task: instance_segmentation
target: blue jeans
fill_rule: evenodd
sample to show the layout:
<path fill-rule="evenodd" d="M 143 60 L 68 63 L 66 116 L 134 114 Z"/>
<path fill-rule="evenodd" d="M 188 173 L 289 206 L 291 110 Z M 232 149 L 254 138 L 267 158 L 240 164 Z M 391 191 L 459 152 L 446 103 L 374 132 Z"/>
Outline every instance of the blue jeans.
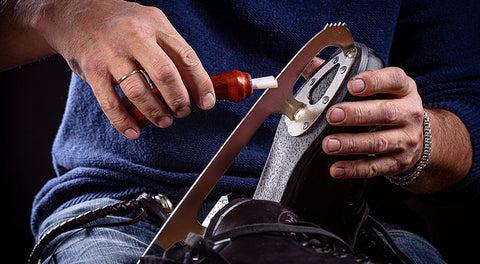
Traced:
<path fill-rule="evenodd" d="M 43 252 L 43 264 L 52 263 L 56 263 L 49 258 L 55 258 L 57 264 L 78 264 L 82 263 L 111 264 L 131 264 L 136 262 L 160 228 L 159 223 L 147 218 L 133 225 L 121 227 L 105 227 L 89 229 L 78 233 L 69 238 L 60 245 L 56 251 L 55 255 L 51 256 L 55 246 L 73 231 L 62 234 L 50 243 Z M 424 239 L 407 231 L 393 229 L 388 232 L 399 248 L 416 263 L 445 263 L 437 250 Z M 101 198 L 82 203 L 56 212 L 47 218 L 41 226 L 40 231 L 43 232 L 58 223 L 64 220 L 90 210 L 119 201 L 106 198 Z M 109 216 L 96 222 L 99 223 L 123 221 L 128 220 L 128 217 L 114 216 Z"/>

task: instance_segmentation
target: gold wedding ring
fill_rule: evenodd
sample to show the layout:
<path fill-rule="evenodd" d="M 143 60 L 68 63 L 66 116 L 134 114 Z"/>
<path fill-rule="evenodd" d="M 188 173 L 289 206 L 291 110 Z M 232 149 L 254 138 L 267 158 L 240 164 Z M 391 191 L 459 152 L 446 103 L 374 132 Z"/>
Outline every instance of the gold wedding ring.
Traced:
<path fill-rule="evenodd" d="M 119 84 L 120 84 L 128 78 L 133 75 L 139 73 L 141 73 L 142 70 L 134 69 L 136 70 L 134 70 L 120 78 L 117 82 Z"/>
<path fill-rule="evenodd" d="M 153 84 L 150 78 L 146 72 L 142 69 L 136 69 L 134 70 L 120 78 L 117 82 L 119 84 L 120 84 L 131 76 L 138 73 L 139 74 L 143 75 L 142 76 L 146 81 L 150 87 L 151 89 L 153 86 Z"/>

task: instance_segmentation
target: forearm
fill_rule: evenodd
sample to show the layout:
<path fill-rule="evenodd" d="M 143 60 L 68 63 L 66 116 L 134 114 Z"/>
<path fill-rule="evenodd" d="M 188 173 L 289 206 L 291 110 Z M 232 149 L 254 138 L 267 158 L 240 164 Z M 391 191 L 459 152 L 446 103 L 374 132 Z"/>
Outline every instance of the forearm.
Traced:
<path fill-rule="evenodd" d="M 28 4 L 35 1 L 5 1 L 1 3 L 0 16 L 0 71 L 4 70 L 54 54 L 55 52 L 41 35 L 32 27 L 33 19 L 35 19 L 39 6 Z"/>
<path fill-rule="evenodd" d="M 473 152 L 469 134 L 463 122 L 454 114 L 448 111 L 439 109 L 427 109 L 430 119 L 432 130 L 432 150 L 428 165 L 418 178 L 411 184 L 406 187 L 407 190 L 416 193 L 431 193 L 439 191 L 462 180 L 468 173 L 472 165 L 472 160 Z"/>

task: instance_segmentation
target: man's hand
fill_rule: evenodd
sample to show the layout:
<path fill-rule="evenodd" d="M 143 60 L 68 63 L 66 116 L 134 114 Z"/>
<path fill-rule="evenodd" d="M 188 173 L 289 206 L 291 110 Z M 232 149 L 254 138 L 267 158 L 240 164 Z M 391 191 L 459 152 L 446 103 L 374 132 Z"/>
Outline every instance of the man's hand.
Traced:
<path fill-rule="evenodd" d="M 331 107 L 327 113 L 328 122 L 334 126 L 380 126 L 381 130 L 365 133 L 341 134 L 329 135 L 323 139 L 322 148 L 329 155 L 375 154 L 368 158 L 349 161 L 340 161 L 333 164 L 330 169 L 330 174 L 336 178 L 368 178 L 398 174 L 412 168 L 420 159 L 423 149 L 423 116 L 424 108 L 414 80 L 405 74 L 401 68 L 390 67 L 378 70 L 360 73 L 346 85 L 352 95 L 361 97 L 382 94 L 385 99 L 359 101 L 339 103 Z M 437 191 L 460 180 L 468 173 L 472 160 L 472 151 L 468 133 L 462 122 L 453 114 L 444 110 L 433 110 L 427 110 L 431 120 L 433 139 L 432 151 L 429 164 L 423 173 L 413 183 L 406 187 L 410 191 L 420 193 L 428 193 Z"/>
<path fill-rule="evenodd" d="M 58 1 L 47 0 L 51 5 L 38 4 L 39 8 L 28 18 L 32 27 L 42 35 L 52 48 L 65 58 L 74 72 L 90 84 L 99 103 L 114 128 L 130 139 L 139 137 L 140 129 L 134 120 L 127 112 L 114 88 L 118 80 L 134 70 L 144 68 L 163 97 L 162 101 L 152 94 L 148 85 L 140 74 L 134 74 L 121 83 L 120 88 L 129 99 L 152 123 L 161 128 L 169 127 L 173 121 L 172 116 L 184 119 L 191 111 L 190 96 L 197 106 L 205 110 L 212 108 L 216 102 L 212 83 L 195 52 L 178 33 L 161 10 L 156 8 L 143 6 L 135 3 L 117 0 L 101 1 Z"/>
<path fill-rule="evenodd" d="M 421 158 L 423 139 L 423 106 L 414 81 L 398 68 L 385 68 L 380 70 L 361 73 L 348 83 L 347 87 L 352 95 L 361 97 L 384 93 L 390 99 L 382 100 L 370 100 L 355 102 L 345 102 L 332 106 L 327 113 L 327 119 L 330 124 L 336 126 L 382 126 L 381 130 L 367 133 L 349 134 L 337 134 L 326 137 L 322 143 L 323 150 L 328 154 L 344 155 L 349 154 L 376 154 L 373 158 L 350 161 L 343 161 L 335 163 L 330 169 L 331 176 L 339 178 L 369 178 L 381 175 L 390 175 L 405 171 L 413 166 Z"/>

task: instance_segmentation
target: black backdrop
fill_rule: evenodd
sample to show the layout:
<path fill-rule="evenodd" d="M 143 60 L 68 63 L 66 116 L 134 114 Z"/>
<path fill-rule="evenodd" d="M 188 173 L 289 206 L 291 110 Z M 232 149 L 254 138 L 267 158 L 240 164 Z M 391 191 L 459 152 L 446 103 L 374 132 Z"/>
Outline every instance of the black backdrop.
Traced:
<path fill-rule="evenodd" d="M 0 121 L 2 125 L 1 138 L 1 177 L 2 181 L 0 210 L 2 219 L 1 231 L 5 252 L 19 258 L 15 263 L 23 263 L 33 245 L 33 240 L 29 226 L 29 220 L 32 201 L 34 196 L 45 182 L 54 175 L 51 163 L 51 146 L 63 113 L 66 100 L 67 90 L 71 72 L 66 64 L 60 57 L 56 56 L 48 59 L 5 72 L 0 73 L 1 109 Z M 432 237 L 436 245 L 450 263 L 463 263 L 470 262 L 472 257 L 478 259 L 477 246 L 479 242 L 474 242 L 478 237 L 480 221 L 478 205 L 452 206 L 445 206 L 441 208 L 436 208 L 420 203 L 415 203 L 414 207 L 431 223 L 431 231 L 436 234 Z"/>
<path fill-rule="evenodd" d="M 2 153 L 1 157 L 2 200 L 1 205 L 2 227 L 2 241 L 7 253 L 20 258 L 10 263 L 25 263 L 28 254 L 33 245 L 33 240 L 29 226 L 29 220 L 33 198 L 45 182 L 54 175 L 51 163 L 51 147 L 56 131 L 61 120 L 66 100 L 69 80 L 71 72 L 65 62 L 59 57 L 52 57 L 45 60 L 8 71 L 0 74 L 1 108 L 1 147 Z M 8 259 L 4 255 L 2 259 Z"/>

